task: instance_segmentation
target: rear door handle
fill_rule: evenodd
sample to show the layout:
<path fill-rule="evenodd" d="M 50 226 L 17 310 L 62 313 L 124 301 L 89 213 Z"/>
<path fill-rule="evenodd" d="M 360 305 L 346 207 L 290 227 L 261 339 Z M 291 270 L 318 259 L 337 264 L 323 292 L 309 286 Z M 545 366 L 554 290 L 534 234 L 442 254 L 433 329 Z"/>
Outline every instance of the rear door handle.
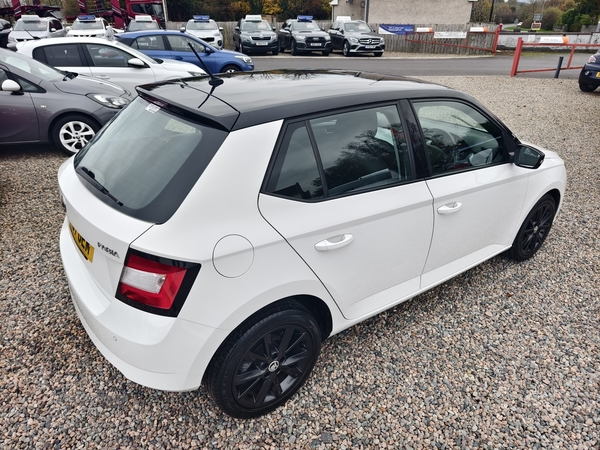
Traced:
<path fill-rule="evenodd" d="M 456 202 L 442 206 L 437 210 L 439 214 L 443 215 L 447 215 L 455 213 L 459 211 L 462 207 L 462 203 L 460 202 Z"/>
<path fill-rule="evenodd" d="M 338 249 L 346 246 L 350 244 L 353 240 L 353 234 L 343 234 L 340 240 L 336 242 L 332 242 L 326 239 L 315 244 L 315 249 L 318 251 L 328 251 Z"/>

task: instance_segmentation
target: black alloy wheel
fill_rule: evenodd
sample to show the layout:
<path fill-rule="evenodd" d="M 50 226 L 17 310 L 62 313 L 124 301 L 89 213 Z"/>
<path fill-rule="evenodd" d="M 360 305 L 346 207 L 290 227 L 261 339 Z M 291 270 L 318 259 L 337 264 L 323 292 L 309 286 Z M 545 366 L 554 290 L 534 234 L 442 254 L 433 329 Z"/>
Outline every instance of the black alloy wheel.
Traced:
<path fill-rule="evenodd" d="M 547 237 L 551 229 L 556 211 L 556 205 L 552 196 L 546 194 L 536 204 L 529 213 L 521 227 L 514 241 L 512 246 L 507 253 L 510 258 L 519 261 L 523 261 L 532 257 L 539 249 Z"/>
<path fill-rule="evenodd" d="M 234 332 L 215 356 L 208 370 L 206 382 L 209 394 L 218 406 L 229 415 L 239 418 L 248 418 L 260 416 L 285 403 L 304 383 L 316 363 L 320 350 L 321 339 L 319 327 L 314 318 L 296 302 L 285 302 L 274 308 L 266 310 Z"/>
<path fill-rule="evenodd" d="M 291 43 L 291 49 L 290 51 L 291 55 L 296 56 L 298 53 L 296 43 L 293 39 Z"/>

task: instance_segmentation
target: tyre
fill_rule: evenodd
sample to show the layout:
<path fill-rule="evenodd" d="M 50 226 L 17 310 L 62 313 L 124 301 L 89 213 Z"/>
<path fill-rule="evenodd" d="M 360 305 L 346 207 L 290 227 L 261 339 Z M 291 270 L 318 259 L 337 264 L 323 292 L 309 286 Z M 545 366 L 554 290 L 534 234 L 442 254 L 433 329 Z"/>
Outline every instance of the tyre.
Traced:
<path fill-rule="evenodd" d="M 580 82 L 579 81 L 579 86 L 581 91 L 586 92 L 592 92 L 596 90 L 598 86 L 591 84 Z"/>
<path fill-rule="evenodd" d="M 294 42 L 293 40 L 291 43 L 291 49 L 290 51 L 291 55 L 296 56 L 298 53 L 295 40 Z"/>
<path fill-rule="evenodd" d="M 545 240 L 550 231 L 556 211 L 556 205 L 553 197 L 547 194 L 540 199 L 528 214 L 517 234 L 511 248 L 507 251 L 507 255 L 512 259 L 518 261 L 523 261 L 528 259 L 535 255 Z"/>
<path fill-rule="evenodd" d="M 232 65 L 228 65 L 224 67 L 223 67 L 221 71 L 221 73 L 231 73 L 235 72 L 240 71 L 240 68 L 236 66 Z"/>
<path fill-rule="evenodd" d="M 273 57 L 274 56 L 277 56 L 279 52 L 279 50 L 278 49 L 274 49 L 272 52 Z"/>
<path fill-rule="evenodd" d="M 383 54 L 383 52 L 375 52 L 374 55 L 376 57 L 381 57 Z"/>
<path fill-rule="evenodd" d="M 280 40 L 279 43 L 279 50 L 281 53 L 285 53 L 285 46 L 283 40 Z"/>
<path fill-rule="evenodd" d="M 347 42 L 349 41 L 345 41 L 343 45 L 343 54 L 345 57 L 349 57 L 350 55 L 350 44 Z"/>
<path fill-rule="evenodd" d="M 51 138 L 54 145 L 66 154 L 70 156 L 76 153 L 80 150 L 94 137 L 96 133 L 101 127 L 97 122 L 87 116 L 77 115 L 68 115 L 58 119 L 52 126 L 51 131 Z"/>
<path fill-rule="evenodd" d="M 323 51 L 322 54 L 324 56 L 329 56 L 330 52 L 331 51 Z"/>
<path fill-rule="evenodd" d="M 248 418 L 260 416 L 284 404 L 303 384 L 312 370 L 320 352 L 321 336 L 317 322 L 305 309 L 295 302 L 286 302 L 256 314 L 251 321 L 243 324 L 226 340 L 213 359 L 209 367 L 205 383 L 210 397 L 226 413 L 237 418 Z"/>

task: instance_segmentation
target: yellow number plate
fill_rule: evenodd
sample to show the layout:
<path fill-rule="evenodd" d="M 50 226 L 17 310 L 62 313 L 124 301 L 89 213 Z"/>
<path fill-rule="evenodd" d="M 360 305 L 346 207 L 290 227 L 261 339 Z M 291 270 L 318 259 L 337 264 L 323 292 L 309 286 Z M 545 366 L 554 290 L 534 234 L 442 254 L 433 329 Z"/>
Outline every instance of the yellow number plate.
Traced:
<path fill-rule="evenodd" d="M 94 247 L 87 242 L 79 233 L 74 227 L 73 225 L 69 223 L 70 230 L 76 244 L 79 249 L 83 255 L 85 259 L 91 262 L 93 261 Z"/>

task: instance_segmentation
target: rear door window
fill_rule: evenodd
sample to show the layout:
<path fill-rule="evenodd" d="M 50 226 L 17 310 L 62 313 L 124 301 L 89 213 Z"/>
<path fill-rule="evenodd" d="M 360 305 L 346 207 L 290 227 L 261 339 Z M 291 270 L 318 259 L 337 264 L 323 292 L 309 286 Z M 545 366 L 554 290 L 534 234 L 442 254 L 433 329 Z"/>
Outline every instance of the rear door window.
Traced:
<path fill-rule="evenodd" d="M 388 105 L 331 115 L 289 125 L 283 137 L 278 155 L 274 161 L 272 172 L 266 187 L 267 192 L 288 197 L 306 200 L 350 194 L 413 180 L 413 168 L 401 120 L 395 105 Z"/>

